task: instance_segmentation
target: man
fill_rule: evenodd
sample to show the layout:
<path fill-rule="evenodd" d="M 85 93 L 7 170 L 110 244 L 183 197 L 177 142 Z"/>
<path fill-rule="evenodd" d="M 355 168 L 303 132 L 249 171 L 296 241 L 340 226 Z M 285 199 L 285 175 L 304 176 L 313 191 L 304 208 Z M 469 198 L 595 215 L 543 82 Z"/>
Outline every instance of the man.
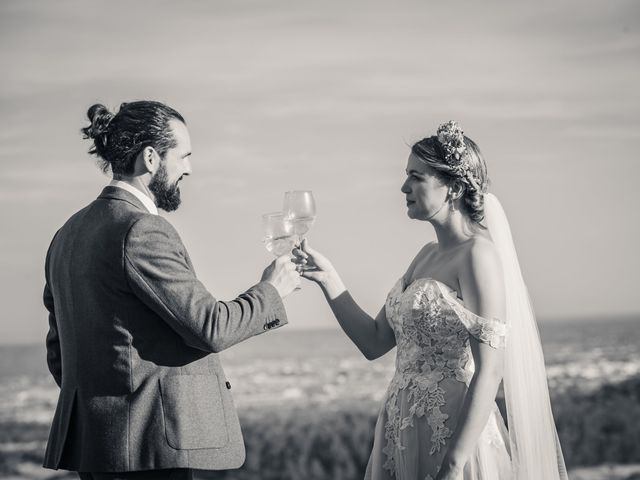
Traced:
<path fill-rule="evenodd" d="M 115 116 L 101 105 L 95 105 L 87 112 L 92 125 L 82 130 L 94 142 L 90 152 L 99 156 L 104 170 L 111 169 L 114 178 L 95 201 L 72 216 L 56 234 L 46 256 L 44 302 L 50 316 L 47 343 L 47 364 L 61 390 L 45 456 L 44 467 L 80 471 L 80 479 L 191 478 L 193 469 L 215 470 L 237 468 L 244 462 L 245 451 L 237 416 L 217 352 L 251 337 L 288 323 L 282 301 L 301 281 L 288 256 L 280 257 L 263 272 L 262 280 L 231 302 L 217 301 L 196 278 L 189 256 L 176 231 L 163 217 L 157 215 L 157 208 L 172 211 L 180 205 L 179 181 L 191 174 L 189 133 L 181 114 L 158 102 L 143 101 L 123 104 Z M 227 234 L 227 227 L 220 225 L 220 235 Z"/>

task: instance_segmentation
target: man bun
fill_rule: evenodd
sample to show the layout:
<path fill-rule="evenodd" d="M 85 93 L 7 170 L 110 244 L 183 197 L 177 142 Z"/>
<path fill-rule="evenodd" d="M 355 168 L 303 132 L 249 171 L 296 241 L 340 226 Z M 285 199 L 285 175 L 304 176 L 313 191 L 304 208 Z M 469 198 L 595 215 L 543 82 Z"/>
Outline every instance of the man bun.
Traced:
<path fill-rule="evenodd" d="M 109 125 L 114 116 L 103 104 L 94 104 L 87 110 L 87 116 L 90 122 L 90 125 L 81 129 L 85 139 L 89 139 L 93 140 L 93 146 L 90 150 L 90 153 L 95 154 L 100 157 L 104 158 L 106 147 L 108 143 L 108 135 L 107 133 Z M 107 165 L 103 165 L 103 171 L 107 171 Z"/>
<path fill-rule="evenodd" d="M 87 117 L 92 124 L 82 129 L 82 131 L 86 138 L 94 139 L 105 134 L 110 123 L 114 116 L 103 104 L 94 104 L 87 110 Z"/>

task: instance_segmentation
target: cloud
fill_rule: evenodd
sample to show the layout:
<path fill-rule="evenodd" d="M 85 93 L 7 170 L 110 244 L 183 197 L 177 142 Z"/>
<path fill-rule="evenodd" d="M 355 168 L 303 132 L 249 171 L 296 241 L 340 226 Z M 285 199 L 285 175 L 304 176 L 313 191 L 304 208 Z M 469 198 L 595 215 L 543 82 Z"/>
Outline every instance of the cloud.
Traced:
<path fill-rule="evenodd" d="M 4 302 L 10 315 L 28 323 L 36 321 L 21 306 L 34 300 L 17 290 L 13 277 L 24 261 L 24 271 L 39 271 L 44 245 L 62 221 L 97 195 L 108 179 L 98 171 L 79 133 L 88 106 L 97 101 L 114 108 L 128 99 L 154 98 L 173 105 L 186 115 L 194 146 L 194 175 L 184 184 L 185 207 L 172 217 L 201 266 L 197 269 L 212 287 L 230 292 L 246 287 L 246 275 L 267 258 L 259 244 L 259 214 L 280 206 L 282 190 L 310 187 L 317 192 L 321 216 L 313 233 L 323 248 L 335 255 L 347 278 L 370 283 L 354 287 L 368 307 L 377 308 L 394 279 L 385 277 L 400 272 L 430 231 L 405 219 L 399 189 L 409 144 L 434 130 L 441 121 L 455 117 L 482 146 L 500 194 L 517 214 L 516 229 L 542 311 L 550 315 L 578 314 L 595 309 L 640 311 L 631 276 L 620 274 L 620 285 L 602 284 L 596 272 L 625 272 L 640 226 L 620 219 L 633 216 L 635 180 L 640 173 L 635 154 L 640 120 L 637 87 L 640 70 L 640 7 L 635 1 L 512 5 L 501 2 L 465 3 L 330 1 L 310 3 L 275 1 L 218 2 L 122 1 L 101 2 L 20 0 L 0 3 L 0 59 L 5 69 L 0 81 L 0 174 L 0 222 L 11 227 L 0 252 L 0 263 L 11 265 L 14 273 L 0 272 L 0 291 L 13 289 Z M 602 251 L 621 224 L 626 229 L 614 251 Z M 563 286 L 549 278 L 549 271 L 563 264 Z M 348 235 L 358 238 L 358 259 L 344 241 Z M 216 225 L 233 225 L 233 235 L 220 235 Z M 597 221 L 598 227 L 584 240 L 581 229 Z M 620 189 L 632 196 L 624 202 L 614 200 Z M 310 298 L 309 311 L 322 311 L 317 299 Z M 616 205 L 612 214 L 602 212 L 602 204 Z M 593 266 L 584 272 L 585 257 Z"/>

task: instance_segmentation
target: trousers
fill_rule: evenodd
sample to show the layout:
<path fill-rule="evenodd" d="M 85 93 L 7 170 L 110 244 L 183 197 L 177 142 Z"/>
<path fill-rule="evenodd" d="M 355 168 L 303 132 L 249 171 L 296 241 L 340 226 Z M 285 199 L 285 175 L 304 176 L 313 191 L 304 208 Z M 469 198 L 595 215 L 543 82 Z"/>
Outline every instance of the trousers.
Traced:
<path fill-rule="evenodd" d="M 176 469 L 153 470 L 145 471 L 123 472 L 78 472 L 80 480 L 193 480 L 193 470 L 184 468 L 174 468 Z"/>

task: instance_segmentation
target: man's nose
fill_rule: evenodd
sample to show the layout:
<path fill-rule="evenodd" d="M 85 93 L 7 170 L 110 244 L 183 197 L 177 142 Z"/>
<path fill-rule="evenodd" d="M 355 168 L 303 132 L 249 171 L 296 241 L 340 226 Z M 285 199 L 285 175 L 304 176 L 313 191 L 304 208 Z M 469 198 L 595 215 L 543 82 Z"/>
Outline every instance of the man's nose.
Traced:
<path fill-rule="evenodd" d="M 192 170 L 190 162 L 187 158 L 185 161 L 183 176 L 184 175 L 188 175 L 192 174 Z"/>
<path fill-rule="evenodd" d="M 401 187 L 401 192 L 405 194 L 411 193 L 410 192 L 410 190 L 407 185 L 407 181 L 405 180 Z"/>

